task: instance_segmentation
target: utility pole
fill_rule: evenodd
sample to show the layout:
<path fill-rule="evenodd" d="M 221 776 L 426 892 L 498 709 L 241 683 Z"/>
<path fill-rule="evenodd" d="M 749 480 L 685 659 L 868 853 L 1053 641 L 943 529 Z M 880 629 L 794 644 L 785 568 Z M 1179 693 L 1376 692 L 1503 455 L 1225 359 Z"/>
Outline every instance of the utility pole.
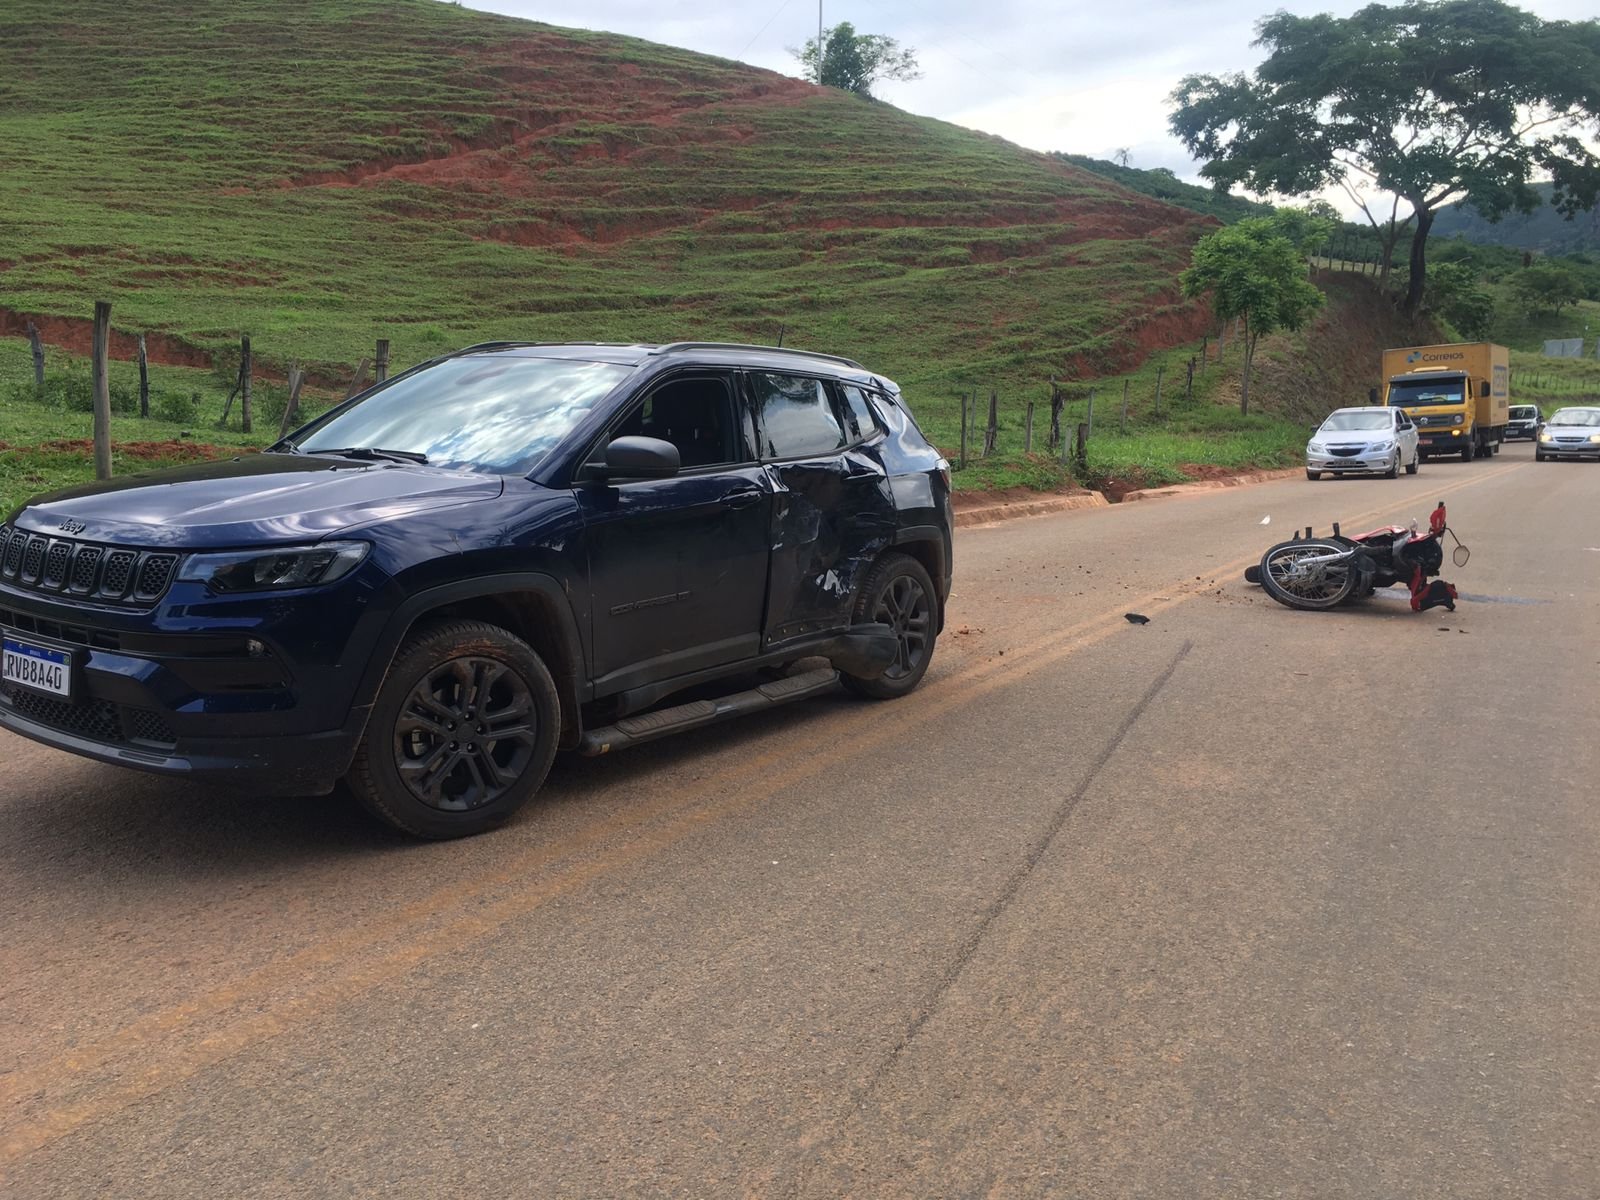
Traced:
<path fill-rule="evenodd" d="M 825 45 L 823 35 L 823 0 L 819 0 L 818 9 L 818 27 L 817 84 L 821 87 L 823 80 L 823 68 L 825 53 Z"/>

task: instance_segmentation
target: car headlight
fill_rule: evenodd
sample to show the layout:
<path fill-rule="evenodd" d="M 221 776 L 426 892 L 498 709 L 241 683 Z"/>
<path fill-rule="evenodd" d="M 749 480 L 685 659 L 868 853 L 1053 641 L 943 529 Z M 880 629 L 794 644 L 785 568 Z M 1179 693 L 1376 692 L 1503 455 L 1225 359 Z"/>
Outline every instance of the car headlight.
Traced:
<path fill-rule="evenodd" d="M 1307 445 L 1307 452 L 1311 454 L 1323 454 L 1325 450 L 1324 446 L 1320 443 L 1313 441 Z"/>
<path fill-rule="evenodd" d="M 1452 418 L 1451 424 L 1459 426 L 1464 424 L 1464 415 L 1460 414 L 1455 414 Z"/>
<path fill-rule="evenodd" d="M 1538 436 L 1540 442 L 1549 442 L 1553 440 L 1552 435 L 1547 432 L 1541 431 Z"/>
<path fill-rule="evenodd" d="M 1588 440 L 1591 443 L 1600 443 L 1600 433 L 1589 435 Z"/>
<path fill-rule="evenodd" d="M 1372 451 L 1379 452 L 1386 451 L 1391 448 L 1393 444 L 1392 440 L 1385 439 L 1369 442 L 1368 449 Z"/>
<path fill-rule="evenodd" d="M 178 579 L 202 582 L 214 590 L 222 592 L 242 592 L 309 587 L 329 583 L 345 576 L 363 561 L 370 549 L 367 542 L 326 542 L 312 545 L 283 547 L 270 550 L 199 554 L 188 557 L 179 573 Z"/>

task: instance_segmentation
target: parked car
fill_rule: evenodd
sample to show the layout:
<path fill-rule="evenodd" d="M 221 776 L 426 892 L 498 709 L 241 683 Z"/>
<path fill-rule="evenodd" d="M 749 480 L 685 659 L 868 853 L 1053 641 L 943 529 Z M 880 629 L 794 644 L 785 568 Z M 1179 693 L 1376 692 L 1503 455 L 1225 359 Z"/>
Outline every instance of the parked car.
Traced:
<path fill-rule="evenodd" d="M 1539 461 L 1567 457 L 1591 457 L 1600 459 L 1600 407 L 1579 406 L 1560 409 L 1553 413 L 1538 434 L 1535 457 Z"/>
<path fill-rule="evenodd" d="M 1507 427 L 1504 436 L 1505 440 L 1527 439 L 1534 441 L 1543 422 L 1541 412 L 1538 405 L 1510 405 Z"/>
<path fill-rule="evenodd" d="M 1381 473 L 1388 478 L 1396 478 L 1403 466 L 1407 474 L 1416 474 L 1420 463 L 1417 428 L 1403 409 L 1386 407 L 1352 407 L 1335 409 L 1313 433 L 1306 450 L 1306 472 L 1309 479 L 1319 479 L 1322 473 Z"/>
<path fill-rule="evenodd" d="M 319 794 L 343 778 L 372 813 L 409 834 L 439 838 L 475 833 L 503 822 L 537 791 L 559 746 L 594 754 L 838 686 L 875 699 L 905 696 L 923 679 L 942 627 L 953 567 L 949 465 L 920 433 L 895 383 L 847 359 L 783 349 L 694 343 L 659 346 L 490 343 L 430 361 L 336 407 L 265 452 L 61 491 L 23 504 L 0 529 L 1 726 L 50 746 L 141 770 Z M 692 687 L 696 698 L 662 711 L 662 700 Z"/>

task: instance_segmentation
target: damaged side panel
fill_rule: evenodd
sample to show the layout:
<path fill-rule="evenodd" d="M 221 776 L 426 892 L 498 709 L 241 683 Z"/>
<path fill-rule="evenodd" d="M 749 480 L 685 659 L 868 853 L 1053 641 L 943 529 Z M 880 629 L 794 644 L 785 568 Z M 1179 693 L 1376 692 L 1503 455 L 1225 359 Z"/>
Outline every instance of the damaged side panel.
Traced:
<path fill-rule="evenodd" d="M 877 558 L 895 542 L 897 524 L 893 492 L 888 475 L 869 447 L 858 447 L 824 457 L 769 465 L 776 486 L 766 638 L 768 648 L 793 638 L 848 625 L 858 584 Z"/>

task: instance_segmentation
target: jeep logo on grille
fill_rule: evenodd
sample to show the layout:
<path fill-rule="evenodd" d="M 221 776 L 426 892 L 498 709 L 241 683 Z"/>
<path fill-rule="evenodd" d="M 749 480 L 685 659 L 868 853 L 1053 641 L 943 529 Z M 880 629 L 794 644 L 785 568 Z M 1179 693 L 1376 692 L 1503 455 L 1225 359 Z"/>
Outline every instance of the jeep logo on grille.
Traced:
<path fill-rule="evenodd" d="M 70 534 L 78 534 L 84 532 L 86 528 L 86 524 L 78 520 L 70 518 L 61 522 L 57 528 L 61 531 Z"/>

